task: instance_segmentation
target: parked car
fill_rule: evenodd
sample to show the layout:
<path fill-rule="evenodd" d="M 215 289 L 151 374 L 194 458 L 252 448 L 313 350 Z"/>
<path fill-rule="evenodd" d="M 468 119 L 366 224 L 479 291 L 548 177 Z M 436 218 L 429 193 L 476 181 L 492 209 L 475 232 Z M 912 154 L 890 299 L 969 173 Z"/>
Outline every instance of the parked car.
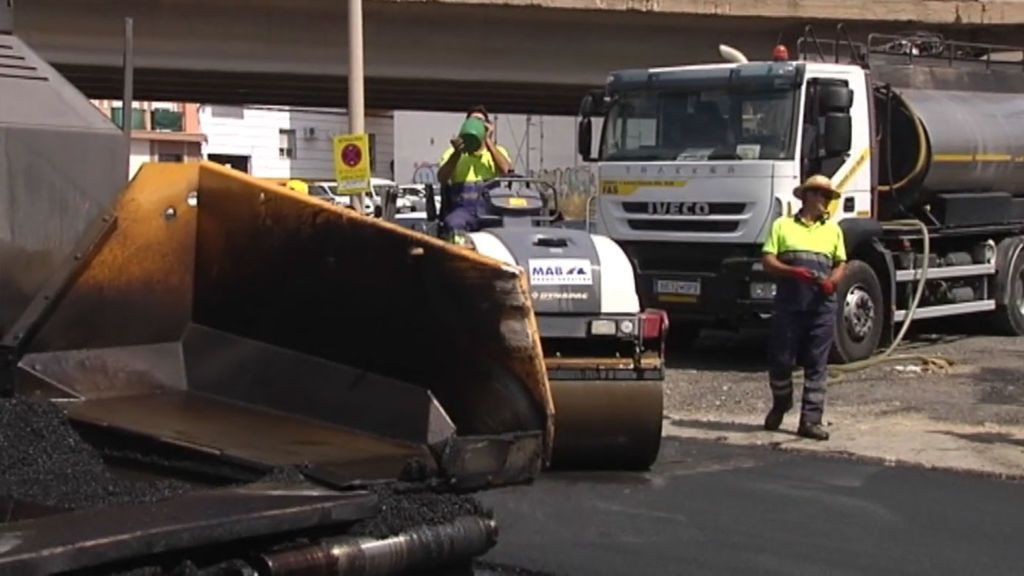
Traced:
<path fill-rule="evenodd" d="M 427 189 L 426 184 L 401 184 L 399 193 L 402 197 L 407 198 L 413 207 L 412 212 L 427 212 Z M 439 212 L 441 208 L 440 199 L 435 190 L 434 197 L 434 206 Z"/>
<path fill-rule="evenodd" d="M 422 212 L 426 210 L 426 186 L 421 184 L 408 184 L 400 186 L 399 195 L 408 200 L 412 208 L 411 212 Z"/>
<path fill-rule="evenodd" d="M 413 211 L 413 207 L 409 200 L 405 198 L 397 184 L 393 181 L 381 178 L 371 178 L 371 192 L 367 195 L 371 198 L 374 208 L 382 206 L 382 199 L 386 193 L 393 193 L 397 196 L 396 207 L 397 213 L 407 213 Z"/>
<path fill-rule="evenodd" d="M 351 207 L 353 195 L 341 194 L 337 194 L 337 183 L 333 181 L 320 181 L 309 183 L 309 195 L 336 205 Z M 364 195 L 363 200 L 362 213 L 369 216 L 374 214 L 374 203 L 372 199 L 369 195 Z"/>

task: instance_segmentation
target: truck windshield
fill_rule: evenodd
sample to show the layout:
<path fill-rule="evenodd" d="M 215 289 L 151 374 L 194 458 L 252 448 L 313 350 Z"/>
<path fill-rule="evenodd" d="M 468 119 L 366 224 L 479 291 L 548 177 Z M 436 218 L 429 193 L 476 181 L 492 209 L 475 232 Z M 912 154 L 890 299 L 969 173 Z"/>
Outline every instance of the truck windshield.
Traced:
<path fill-rule="evenodd" d="M 794 89 L 729 90 L 717 89 L 678 89 L 671 91 L 634 91 L 621 93 L 614 99 L 604 124 L 601 152 L 601 159 L 611 161 L 635 160 L 690 161 L 721 160 L 768 160 L 789 159 L 793 157 L 793 123 L 796 94 Z"/>

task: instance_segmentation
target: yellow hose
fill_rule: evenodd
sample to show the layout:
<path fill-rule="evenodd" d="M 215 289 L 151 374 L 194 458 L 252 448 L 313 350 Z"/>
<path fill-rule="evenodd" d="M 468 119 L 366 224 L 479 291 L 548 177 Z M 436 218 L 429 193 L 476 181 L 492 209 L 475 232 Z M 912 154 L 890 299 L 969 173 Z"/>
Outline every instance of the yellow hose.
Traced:
<path fill-rule="evenodd" d="M 923 294 L 928 272 L 930 256 L 930 236 L 927 228 L 920 220 L 900 220 L 884 223 L 882 227 L 894 230 L 920 230 L 923 238 L 923 257 L 924 265 L 921 269 L 921 274 L 915 294 L 900 331 L 889 347 L 883 352 L 862 360 L 841 365 L 829 365 L 829 372 L 830 382 L 837 382 L 843 379 L 844 374 L 863 370 L 884 363 L 900 361 L 917 361 L 929 366 L 945 369 L 951 365 L 951 361 L 940 356 L 934 356 L 915 354 L 891 355 L 902 341 L 910 326 Z"/>
<path fill-rule="evenodd" d="M 927 227 L 918 220 L 901 220 L 884 223 L 882 227 L 894 230 L 921 230 L 923 239 L 923 255 L 924 265 L 921 269 L 921 273 L 916 292 L 912 301 L 905 320 L 897 336 L 886 350 L 863 360 L 840 365 L 832 364 L 828 366 L 830 384 L 844 380 L 844 374 L 861 371 L 885 363 L 903 361 L 915 361 L 934 368 L 946 369 L 952 365 L 951 361 L 941 356 L 916 354 L 891 355 L 903 340 L 908 331 L 923 294 L 925 283 L 927 279 L 928 265 L 930 257 L 930 238 Z M 802 381 L 802 373 L 793 380 Z"/>
<path fill-rule="evenodd" d="M 897 190 L 907 185 L 911 180 L 919 175 L 925 167 L 927 162 L 927 153 L 929 149 L 927 135 L 919 116 L 909 109 L 909 105 L 905 105 L 905 109 L 914 122 L 914 126 L 918 141 L 918 154 L 917 159 L 913 168 L 907 175 L 898 182 L 892 184 L 893 174 L 889 173 L 890 185 L 878 185 L 879 192 L 891 192 L 895 194 Z M 889 157 L 891 158 L 892 151 L 888 150 Z M 891 146 L 892 139 L 890 134 L 889 141 Z M 916 222 L 911 220 L 901 222 Z"/>

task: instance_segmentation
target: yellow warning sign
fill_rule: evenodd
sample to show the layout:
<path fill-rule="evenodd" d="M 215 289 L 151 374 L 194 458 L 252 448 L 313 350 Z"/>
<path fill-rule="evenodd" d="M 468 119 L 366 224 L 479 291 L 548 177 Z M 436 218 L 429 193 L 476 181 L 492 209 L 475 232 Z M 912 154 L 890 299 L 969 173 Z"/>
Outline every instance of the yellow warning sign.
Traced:
<path fill-rule="evenodd" d="M 335 171 L 339 194 L 360 194 L 367 193 L 370 189 L 370 177 L 371 179 L 369 140 L 367 134 L 348 134 L 336 136 L 333 140 L 333 151 Z"/>
<path fill-rule="evenodd" d="M 641 188 L 681 188 L 687 185 L 687 181 L 683 180 L 674 181 L 670 180 L 625 181 L 616 181 L 608 180 L 601 182 L 601 193 L 612 195 L 631 195 Z"/>

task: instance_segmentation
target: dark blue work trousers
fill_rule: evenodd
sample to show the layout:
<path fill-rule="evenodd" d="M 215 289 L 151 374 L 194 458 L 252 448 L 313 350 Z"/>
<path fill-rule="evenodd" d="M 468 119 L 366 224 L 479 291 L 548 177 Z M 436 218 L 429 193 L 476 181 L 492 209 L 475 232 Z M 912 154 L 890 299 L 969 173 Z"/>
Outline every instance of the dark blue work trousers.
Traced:
<path fill-rule="evenodd" d="M 450 232 L 473 232 L 479 230 L 480 214 L 486 212 L 484 204 L 483 193 L 484 187 L 482 183 L 453 184 L 448 192 L 453 207 L 444 219 L 446 226 Z"/>
<path fill-rule="evenodd" d="M 801 415 L 801 420 L 808 424 L 821 424 L 826 392 L 828 358 L 834 335 L 836 308 L 835 299 L 825 299 L 809 309 L 795 310 L 777 307 L 773 315 L 770 351 L 771 357 L 769 375 L 771 391 L 777 403 L 785 403 L 793 398 L 792 372 L 795 365 L 804 368 L 804 382 Z"/>

